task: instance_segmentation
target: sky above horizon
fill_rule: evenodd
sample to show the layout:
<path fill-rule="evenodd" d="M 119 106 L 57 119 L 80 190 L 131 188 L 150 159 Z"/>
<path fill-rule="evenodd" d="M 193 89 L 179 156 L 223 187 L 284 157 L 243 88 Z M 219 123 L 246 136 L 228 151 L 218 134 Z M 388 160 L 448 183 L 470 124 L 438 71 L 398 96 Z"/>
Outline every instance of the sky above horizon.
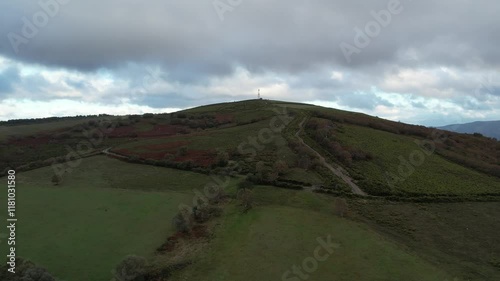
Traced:
<path fill-rule="evenodd" d="M 299 1 L 230 0 L 170 1 L 109 0 L 103 1 L 49 0 L 33 1 L 0 1 L 0 120 L 95 114 L 128 114 L 169 112 L 207 104 L 256 98 L 258 88 L 264 98 L 308 103 L 364 113 L 406 123 L 432 126 L 500 119 L 500 53 L 498 49 L 500 38 L 500 2 L 492 0 L 462 0 L 422 1 L 400 0 L 347 1 L 335 0 Z"/>

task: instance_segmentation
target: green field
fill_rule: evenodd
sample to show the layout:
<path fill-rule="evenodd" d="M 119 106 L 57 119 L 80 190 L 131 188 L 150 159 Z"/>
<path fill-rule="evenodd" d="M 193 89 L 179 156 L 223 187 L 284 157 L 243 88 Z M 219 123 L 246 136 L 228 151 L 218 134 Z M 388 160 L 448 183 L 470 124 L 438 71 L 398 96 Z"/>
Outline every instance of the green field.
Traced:
<path fill-rule="evenodd" d="M 104 188 L 131 189 L 145 191 L 177 191 L 187 193 L 191 193 L 192 189 L 197 188 L 202 188 L 206 183 L 210 182 L 210 177 L 206 175 L 194 173 L 178 170 L 145 165 L 133 164 L 103 156 L 97 156 L 95 157 L 82 159 L 81 164 L 75 168 L 71 168 L 71 172 L 65 175 L 61 187 L 80 187 L 85 188 L 89 187 Z M 52 186 L 51 179 L 53 172 L 51 166 L 31 171 L 22 174 L 21 180 L 29 184 L 39 187 L 48 187 Z"/>
<path fill-rule="evenodd" d="M 460 280 L 495 281 L 500 280 L 500 245 L 497 241 L 500 228 L 498 221 L 498 214 L 500 210 L 500 204 L 496 202 L 442 203 L 428 203 L 424 204 L 387 202 L 380 200 L 351 200 L 350 209 L 359 216 L 357 219 L 369 225 L 384 235 L 401 243 L 415 250 L 426 259 L 435 263 L 453 273 Z"/>
<path fill-rule="evenodd" d="M 317 238 L 331 236 L 333 242 L 338 244 L 326 261 L 318 263 L 317 270 L 309 273 L 309 280 L 418 280 L 446 280 L 450 276 L 438 268 L 413 255 L 402 247 L 387 240 L 359 224 L 343 219 L 317 212 L 287 207 L 266 206 L 258 208 L 244 215 L 236 211 L 228 212 L 222 224 L 223 229 L 216 233 L 216 237 L 208 251 L 200 257 L 197 263 L 175 276 L 174 280 L 211 280 L 218 281 L 229 280 L 233 281 L 266 280 L 300 280 L 298 279 L 282 279 L 283 274 L 295 265 L 302 265 L 305 258 L 313 256 L 315 250 L 319 245 Z"/>
<path fill-rule="evenodd" d="M 45 267 L 56 276 L 70 281 L 107 280 L 111 279 L 111 270 L 125 255 L 132 254 L 151 256 L 157 247 L 165 241 L 167 236 L 172 234 L 171 220 L 178 211 L 178 205 L 182 203 L 191 204 L 193 196 L 191 190 L 210 182 L 207 176 L 187 172 L 141 165 L 134 165 L 104 157 L 87 158 L 71 173 L 66 175 L 61 187 L 53 187 L 50 181 L 52 170 L 48 167 L 18 174 L 17 191 L 17 212 L 18 220 L 17 239 L 18 247 L 17 255 L 27 258 Z M 5 207 L 6 192 L 1 192 L 0 200 Z M 6 253 L 6 244 L 2 242 L 1 254 Z M 5 212 L 1 212 L 0 220 L 5 221 Z"/>

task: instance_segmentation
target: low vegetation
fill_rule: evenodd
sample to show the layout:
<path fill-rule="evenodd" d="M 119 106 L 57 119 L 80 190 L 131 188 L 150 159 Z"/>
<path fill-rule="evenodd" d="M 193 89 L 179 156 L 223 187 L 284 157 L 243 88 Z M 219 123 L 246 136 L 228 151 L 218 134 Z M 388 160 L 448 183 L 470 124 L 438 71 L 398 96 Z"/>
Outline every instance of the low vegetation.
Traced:
<path fill-rule="evenodd" d="M 44 120 L 19 120 L 0 124 L 0 173 L 10 167 L 18 171 L 19 216 L 24 219 L 18 230 L 18 255 L 29 258 L 34 263 L 20 260 L 20 281 L 53 281 L 55 276 L 64 280 L 160 281 L 165 280 L 260 280 L 305 279 L 292 271 L 295 264 L 304 268 L 304 260 L 313 254 L 319 239 L 331 236 L 336 246 L 313 272 L 301 271 L 313 280 L 499 280 L 500 250 L 494 242 L 499 230 L 496 215 L 500 198 L 500 142 L 478 134 L 467 135 L 389 121 L 361 114 L 302 104 L 263 100 L 252 100 L 206 106 L 168 114 L 145 114 L 120 117 L 108 116 L 93 116 Z M 213 189 L 209 198 L 199 195 L 215 183 L 225 182 L 223 189 Z M 348 181 L 351 180 L 369 195 L 354 195 Z M 332 172 L 332 167 L 348 176 L 348 180 Z M 6 194 L 0 193 L 0 201 L 6 202 Z M 7 245 L 0 244 L 2 253 Z"/>

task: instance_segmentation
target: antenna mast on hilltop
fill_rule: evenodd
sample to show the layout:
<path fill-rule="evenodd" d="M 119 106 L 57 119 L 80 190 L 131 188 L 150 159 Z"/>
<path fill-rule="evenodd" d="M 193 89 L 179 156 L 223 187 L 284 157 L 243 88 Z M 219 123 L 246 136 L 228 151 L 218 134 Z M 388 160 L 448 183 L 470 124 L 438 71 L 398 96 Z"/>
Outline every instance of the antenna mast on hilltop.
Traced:
<path fill-rule="evenodd" d="M 260 90 L 259 88 L 258 91 L 258 99 L 261 99 Z"/>

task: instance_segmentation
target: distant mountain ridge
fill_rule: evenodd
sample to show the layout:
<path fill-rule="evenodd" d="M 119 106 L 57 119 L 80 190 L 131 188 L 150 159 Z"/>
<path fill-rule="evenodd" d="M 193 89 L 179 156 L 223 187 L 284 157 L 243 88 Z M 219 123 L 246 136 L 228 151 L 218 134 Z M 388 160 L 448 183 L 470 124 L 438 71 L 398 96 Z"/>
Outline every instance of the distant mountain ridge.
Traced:
<path fill-rule="evenodd" d="M 440 129 L 447 130 L 460 133 L 469 133 L 467 134 L 479 133 L 485 136 L 491 137 L 500 140 L 500 121 L 479 121 L 475 122 L 462 124 L 449 125 L 438 128 Z"/>

